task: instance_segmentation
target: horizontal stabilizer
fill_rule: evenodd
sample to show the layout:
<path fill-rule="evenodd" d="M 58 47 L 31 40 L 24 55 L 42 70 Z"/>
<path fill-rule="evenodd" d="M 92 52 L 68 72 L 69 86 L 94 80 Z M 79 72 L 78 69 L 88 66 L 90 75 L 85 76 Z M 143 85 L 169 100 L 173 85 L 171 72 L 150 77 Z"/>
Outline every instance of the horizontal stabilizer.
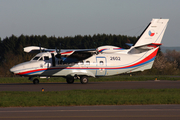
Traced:
<path fill-rule="evenodd" d="M 155 48 L 160 46 L 162 44 L 158 43 L 152 43 L 150 44 L 144 45 L 136 47 L 134 48 L 139 49 L 147 49 L 147 50 Z"/>
<path fill-rule="evenodd" d="M 130 47 L 134 45 L 131 43 L 125 43 L 126 45 Z"/>

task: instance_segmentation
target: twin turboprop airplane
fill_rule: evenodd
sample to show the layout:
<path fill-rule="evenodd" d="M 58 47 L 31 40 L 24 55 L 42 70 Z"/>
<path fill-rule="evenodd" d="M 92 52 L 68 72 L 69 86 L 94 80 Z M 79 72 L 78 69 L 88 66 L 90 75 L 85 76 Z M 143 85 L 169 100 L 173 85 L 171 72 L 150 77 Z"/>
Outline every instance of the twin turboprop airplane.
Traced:
<path fill-rule="evenodd" d="M 60 50 L 53 49 L 49 49 L 33 46 L 25 47 L 24 50 L 26 52 L 30 52 L 39 51 L 43 51 L 38 54 L 33 58 L 30 61 L 19 64 L 11 68 L 10 71 L 17 75 L 24 76 L 28 76 L 31 81 L 35 84 L 39 83 L 39 79 L 33 79 L 33 77 L 65 77 L 68 84 L 73 83 L 75 79 L 79 79 L 82 84 L 88 83 L 88 77 L 109 76 L 119 74 L 139 71 L 143 71 L 149 69 L 151 69 L 161 42 L 163 36 L 168 23 L 169 19 L 152 19 L 152 20 L 140 36 L 137 42 L 129 49 L 124 49 L 114 46 L 102 46 L 95 49 L 71 49 L 73 50 L 65 49 Z"/>

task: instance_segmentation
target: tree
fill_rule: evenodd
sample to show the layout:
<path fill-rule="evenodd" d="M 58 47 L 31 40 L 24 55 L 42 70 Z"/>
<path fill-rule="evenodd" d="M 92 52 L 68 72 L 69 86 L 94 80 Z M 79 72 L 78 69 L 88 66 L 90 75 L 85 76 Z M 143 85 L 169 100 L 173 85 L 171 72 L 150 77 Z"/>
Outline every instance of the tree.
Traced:
<path fill-rule="evenodd" d="M 178 68 L 180 68 L 180 50 L 179 52 L 174 50 L 170 51 L 172 50 L 167 50 L 165 54 L 165 58 L 166 56 L 167 61 L 172 62 L 177 62 Z"/>

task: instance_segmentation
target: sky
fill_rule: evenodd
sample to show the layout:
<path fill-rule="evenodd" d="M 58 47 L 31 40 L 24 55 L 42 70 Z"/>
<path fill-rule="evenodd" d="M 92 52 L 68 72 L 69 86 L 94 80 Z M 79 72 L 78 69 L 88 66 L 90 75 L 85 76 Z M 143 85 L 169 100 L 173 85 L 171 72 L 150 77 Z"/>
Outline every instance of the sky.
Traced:
<path fill-rule="evenodd" d="M 139 36 L 141 33 L 152 19 L 153 18 L 166 18 L 170 19 L 162 41 L 163 46 L 174 47 L 180 46 L 180 12 L 180 0 L 0 0 L 0 36 L 2 40 L 6 37 L 10 37 L 12 34 L 18 37 L 22 34 L 25 35 L 45 35 L 49 37 L 52 36 L 60 37 L 80 35 L 108 34 L 122 35 L 133 36 Z"/>

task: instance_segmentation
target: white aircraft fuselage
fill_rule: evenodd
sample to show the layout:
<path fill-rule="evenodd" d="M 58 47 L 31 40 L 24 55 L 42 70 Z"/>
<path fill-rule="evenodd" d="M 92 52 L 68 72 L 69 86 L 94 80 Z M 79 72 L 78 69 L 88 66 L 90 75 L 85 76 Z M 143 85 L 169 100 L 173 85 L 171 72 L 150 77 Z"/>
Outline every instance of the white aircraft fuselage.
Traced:
<path fill-rule="evenodd" d="M 167 26 L 168 19 L 153 19 L 151 22 L 142 34 L 136 44 L 129 49 L 124 49 L 114 46 L 104 46 L 98 47 L 95 51 L 91 50 L 88 51 L 87 49 L 83 50 L 66 50 L 61 52 L 61 58 L 55 57 L 59 53 L 54 50 L 49 50 L 45 48 L 46 52 L 42 52 L 38 54 L 33 58 L 30 61 L 19 64 L 11 68 L 10 71 L 17 75 L 33 77 L 39 76 L 40 77 L 49 77 L 53 76 L 60 77 L 66 77 L 68 83 L 73 83 L 75 78 L 82 78 L 80 83 L 87 83 L 88 80 L 87 77 L 108 76 L 139 71 L 143 71 L 147 69 L 151 69 L 161 42 L 164 33 Z M 28 47 L 24 49 L 28 52 L 38 47 Z M 86 54 L 87 57 L 80 57 Z M 77 56 L 72 56 L 77 52 Z M 80 53 L 85 51 L 86 53 Z"/>
<path fill-rule="evenodd" d="M 139 54 L 134 54 L 130 55 L 123 53 L 103 53 L 95 54 L 90 57 L 89 58 L 84 60 L 77 63 L 59 64 L 58 63 L 58 59 L 56 59 L 56 66 L 52 66 L 52 62 L 51 54 L 50 52 L 40 53 L 35 56 L 40 58 L 36 60 L 32 60 L 17 65 L 10 69 L 17 75 L 26 76 L 56 76 L 61 77 L 69 75 L 76 75 L 74 74 L 81 75 L 85 75 L 94 77 L 97 76 L 107 76 L 119 74 L 124 73 L 131 72 L 139 68 L 144 68 L 140 70 L 142 71 L 146 69 L 146 68 L 149 69 L 152 65 L 156 55 L 158 48 L 157 48 L 150 51 L 145 54 L 143 53 Z M 49 59 L 45 60 L 45 57 L 49 57 Z M 144 54 L 144 56 L 140 55 Z M 150 52 L 153 51 L 152 53 Z"/>

